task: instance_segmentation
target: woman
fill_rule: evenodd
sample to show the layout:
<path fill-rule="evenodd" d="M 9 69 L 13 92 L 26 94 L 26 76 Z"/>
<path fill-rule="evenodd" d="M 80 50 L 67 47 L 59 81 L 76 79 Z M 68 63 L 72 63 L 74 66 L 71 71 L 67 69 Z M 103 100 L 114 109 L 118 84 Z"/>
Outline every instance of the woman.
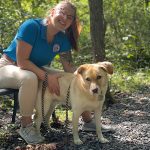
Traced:
<path fill-rule="evenodd" d="M 24 22 L 19 28 L 17 33 L 15 37 L 8 48 L 4 52 L 0 61 L 0 88 L 14 88 L 19 89 L 19 103 L 21 118 L 21 127 L 19 133 L 20 135 L 27 143 L 34 144 L 42 142 L 45 139 L 38 134 L 33 126 L 31 117 L 34 109 L 36 98 L 38 84 L 38 80 L 45 80 L 45 75 L 47 74 L 42 68 L 42 66 L 49 64 L 58 53 L 59 53 L 61 62 L 65 71 L 71 72 L 75 71 L 74 70 L 71 63 L 70 57 L 71 53 L 70 54 L 71 49 L 78 50 L 77 41 L 79 36 L 80 28 L 76 14 L 76 9 L 74 5 L 67 1 L 62 1 L 49 11 L 49 15 L 44 19 L 30 19 Z M 59 86 L 58 82 L 59 74 L 48 74 L 48 87 L 50 92 L 59 95 Z M 82 114 L 84 120 L 88 122 L 91 121 L 91 115 L 88 111 Z M 55 149 L 55 144 L 51 146 Z"/>

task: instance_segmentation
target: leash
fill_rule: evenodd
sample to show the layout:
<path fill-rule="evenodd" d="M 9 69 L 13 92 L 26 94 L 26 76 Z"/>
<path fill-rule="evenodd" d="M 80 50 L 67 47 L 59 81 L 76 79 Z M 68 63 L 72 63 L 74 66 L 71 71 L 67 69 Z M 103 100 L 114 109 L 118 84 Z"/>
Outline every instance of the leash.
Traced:
<path fill-rule="evenodd" d="M 67 150 L 67 146 L 69 142 L 69 136 L 67 131 L 68 129 L 69 120 L 68 117 L 69 104 L 70 90 L 70 84 L 67 91 L 66 101 L 66 105 L 65 109 L 66 113 L 65 128 L 64 127 L 65 135 L 64 141 L 65 149 L 66 150 Z"/>
<path fill-rule="evenodd" d="M 59 135 L 60 135 L 60 132 L 57 130 L 48 126 L 48 124 L 47 124 L 44 112 L 44 97 L 46 89 L 48 86 L 48 74 L 46 71 L 44 80 L 42 84 L 42 100 L 41 101 L 42 111 L 43 125 L 45 129 L 44 130 L 44 135 L 45 137 L 53 139 Z"/>
<path fill-rule="evenodd" d="M 44 80 L 42 84 L 42 98 L 41 102 L 42 110 L 42 115 L 44 127 L 45 127 L 47 132 L 49 132 L 50 131 L 48 125 L 47 127 L 46 119 L 44 113 L 44 97 L 46 89 L 46 88 L 48 85 L 48 74 L 46 71 Z"/>
<path fill-rule="evenodd" d="M 51 136 L 55 136 L 53 134 L 59 131 L 55 130 L 57 131 L 53 132 L 52 128 L 49 128 L 46 122 L 46 119 L 44 113 L 44 96 L 46 89 L 48 85 L 48 74 L 46 71 L 44 80 L 42 84 L 42 98 L 41 102 L 42 110 L 42 115 L 44 127 L 46 129 L 47 133 L 51 135 Z M 66 113 L 65 128 L 64 127 L 65 137 L 64 139 L 65 149 L 67 149 L 66 145 L 67 146 L 69 142 L 69 138 L 67 130 L 68 128 L 69 121 L 68 116 L 69 105 L 70 89 L 70 85 L 72 84 L 70 84 L 67 91 L 66 100 L 66 108 L 65 106 Z"/>

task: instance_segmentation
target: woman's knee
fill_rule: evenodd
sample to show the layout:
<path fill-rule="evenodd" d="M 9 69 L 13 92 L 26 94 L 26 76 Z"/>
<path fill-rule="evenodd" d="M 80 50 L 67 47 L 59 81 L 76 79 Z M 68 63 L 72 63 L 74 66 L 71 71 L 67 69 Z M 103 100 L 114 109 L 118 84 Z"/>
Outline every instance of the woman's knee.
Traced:
<path fill-rule="evenodd" d="M 26 71 L 26 72 L 23 77 L 22 83 L 25 84 L 29 84 L 29 86 L 33 86 L 33 85 L 37 86 L 38 84 L 38 78 L 36 74 L 30 71 Z"/>

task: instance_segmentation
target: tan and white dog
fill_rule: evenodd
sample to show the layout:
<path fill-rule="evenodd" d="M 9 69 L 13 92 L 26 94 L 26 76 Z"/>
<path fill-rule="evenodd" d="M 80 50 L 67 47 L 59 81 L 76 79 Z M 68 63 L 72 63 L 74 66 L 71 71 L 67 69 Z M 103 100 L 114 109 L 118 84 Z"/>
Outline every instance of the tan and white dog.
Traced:
<path fill-rule="evenodd" d="M 95 113 L 96 126 L 96 130 L 98 137 L 98 138 L 101 143 L 105 143 L 109 141 L 107 139 L 103 137 L 101 129 L 101 119 L 102 107 L 104 102 L 108 84 L 108 74 L 112 74 L 113 72 L 113 67 L 111 63 L 109 62 L 98 62 L 100 63 L 92 64 L 86 64 L 82 65 L 78 68 L 74 74 L 70 73 L 62 72 L 59 73 L 63 76 L 59 78 L 60 94 L 60 96 L 54 95 L 56 94 L 51 94 L 47 87 L 46 89 L 44 97 L 44 112 L 47 123 L 48 125 L 49 123 L 49 119 L 56 105 L 61 103 L 65 103 L 67 94 L 67 91 L 70 84 L 70 96 L 69 98 L 73 113 L 72 121 L 73 129 L 73 135 L 74 143 L 78 145 L 83 143 L 80 139 L 78 133 L 78 123 L 80 115 L 85 111 L 94 111 Z M 41 99 L 42 85 L 42 81 L 39 86 L 39 88 L 36 106 L 36 114 L 35 121 L 37 130 L 40 132 L 40 126 L 43 119 L 42 116 Z"/>

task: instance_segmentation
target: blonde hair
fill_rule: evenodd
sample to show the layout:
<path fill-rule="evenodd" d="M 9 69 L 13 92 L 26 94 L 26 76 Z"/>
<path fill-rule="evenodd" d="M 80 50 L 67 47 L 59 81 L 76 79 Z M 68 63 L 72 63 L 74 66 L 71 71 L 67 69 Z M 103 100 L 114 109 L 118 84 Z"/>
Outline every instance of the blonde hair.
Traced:
<path fill-rule="evenodd" d="M 66 4 L 71 6 L 71 7 L 74 11 L 74 21 L 73 19 L 72 23 L 69 28 L 66 29 L 65 32 L 69 39 L 73 49 L 77 51 L 79 50 L 78 45 L 78 40 L 81 30 L 81 26 L 79 20 L 77 16 L 77 12 L 76 8 L 71 2 L 67 0 L 62 0 L 64 1 L 59 2 L 54 8 L 58 7 L 59 5 Z M 48 23 L 49 17 L 48 15 L 46 18 L 46 22 Z"/>

